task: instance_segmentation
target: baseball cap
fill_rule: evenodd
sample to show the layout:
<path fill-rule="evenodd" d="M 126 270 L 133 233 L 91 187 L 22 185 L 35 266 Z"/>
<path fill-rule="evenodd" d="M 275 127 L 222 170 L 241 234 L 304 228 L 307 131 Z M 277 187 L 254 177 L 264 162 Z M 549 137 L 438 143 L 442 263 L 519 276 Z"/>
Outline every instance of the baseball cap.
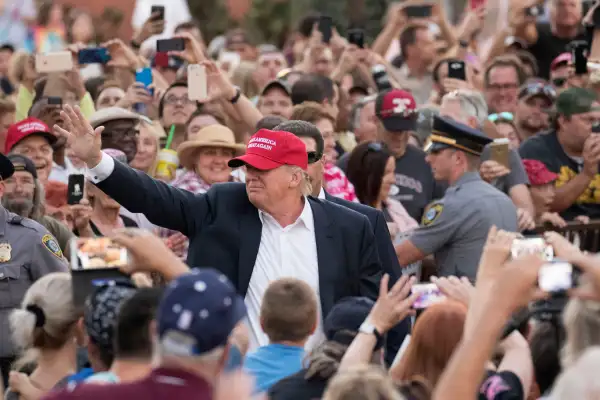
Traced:
<path fill-rule="evenodd" d="M 85 302 L 84 309 L 84 324 L 88 335 L 94 342 L 98 346 L 103 350 L 112 354 L 114 338 L 114 331 L 120 306 L 129 298 L 135 294 L 137 289 L 130 283 L 123 281 L 101 286 L 88 296 Z"/>
<path fill-rule="evenodd" d="M 229 167 L 236 168 L 246 165 L 253 167 L 260 170 L 271 170 L 284 165 L 298 166 L 306 171 L 308 164 L 308 157 L 306 147 L 303 141 L 293 134 L 285 131 L 274 131 L 265 129 L 261 129 L 250 138 L 245 155 L 231 159 L 228 163 Z"/>
<path fill-rule="evenodd" d="M 177 356 L 191 356 L 204 354 L 218 347 L 225 345 L 233 329 L 246 315 L 246 309 L 243 298 L 238 295 L 234 287 L 226 276 L 213 269 L 195 269 L 190 273 L 180 276 L 169 284 L 158 308 L 157 317 L 157 326 L 159 339 L 164 351 Z"/>
<path fill-rule="evenodd" d="M 332 341 L 348 345 L 353 341 L 355 335 L 368 316 L 374 304 L 373 300 L 365 297 L 347 297 L 337 302 L 330 311 L 324 320 L 323 324 L 323 328 L 326 339 Z M 381 347 L 379 342 L 376 350 Z"/>
<path fill-rule="evenodd" d="M 12 163 L 14 167 L 14 171 L 25 171 L 30 173 L 33 177 L 33 178 L 37 179 L 37 170 L 33 161 L 29 158 L 25 156 L 18 154 L 9 154 L 7 157 Z"/>
<path fill-rule="evenodd" d="M 560 93 L 557 98 L 555 105 L 556 111 L 558 114 L 567 116 L 589 112 L 594 111 L 600 111 L 600 106 L 592 104 L 596 102 L 596 96 L 594 92 L 587 89 L 572 87 Z"/>
<path fill-rule="evenodd" d="M 552 103 L 556 100 L 557 94 L 556 90 L 552 86 L 548 85 L 543 82 L 532 82 L 524 84 L 520 87 L 518 94 L 518 100 L 527 100 L 534 97 L 543 97 Z"/>
<path fill-rule="evenodd" d="M 417 117 L 416 112 L 416 103 L 412 95 L 406 91 L 398 89 L 392 89 L 381 93 L 377 96 L 375 104 L 376 114 L 383 124 L 386 130 L 393 132 L 411 131 L 415 129 Z"/>
<path fill-rule="evenodd" d="M 260 94 L 260 96 L 264 96 L 268 91 L 274 88 L 279 88 L 284 91 L 284 92 L 289 98 L 291 95 L 291 90 L 287 84 L 280 80 L 276 79 L 269 82 L 265 85 Z"/>
<path fill-rule="evenodd" d="M 552 172 L 548 169 L 544 163 L 538 160 L 528 159 L 523 159 L 522 162 L 529 179 L 531 185 L 535 186 L 547 184 L 553 182 L 558 178 L 557 174 Z"/>
<path fill-rule="evenodd" d="M 563 66 L 572 62 L 572 57 L 571 53 L 567 52 L 563 53 L 562 53 L 555 58 L 551 63 L 550 67 L 550 71 L 553 71 L 559 67 Z"/>
<path fill-rule="evenodd" d="M 32 135 L 40 135 L 47 139 L 50 145 L 52 145 L 59 139 L 54 135 L 46 124 L 40 120 L 32 117 L 30 117 L 14 124 L 9 127 L 6 134 L 5 149 L 5 154 L 9 153 L 16 144 L 25 138 Z"/>

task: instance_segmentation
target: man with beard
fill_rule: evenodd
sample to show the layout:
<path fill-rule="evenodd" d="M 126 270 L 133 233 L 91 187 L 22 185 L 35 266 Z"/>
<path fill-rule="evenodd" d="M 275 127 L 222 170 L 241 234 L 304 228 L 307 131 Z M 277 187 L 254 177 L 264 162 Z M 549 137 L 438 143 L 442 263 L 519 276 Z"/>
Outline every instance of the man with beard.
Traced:
<path fill-rule="evenodd" d="M 0 367 L 6 388 L 10 368 L 16 353 L 10 339 L 10 331 L 8 318 L 13 309 L 20 306 L 24 295 L 32 283 L 48 273 L 57 272 L 68 272 L 68 266 L 61 250 L 55 238 L 40 224 L 32 220 L 10 212 L 5 207 L 0 207 L 0 336 Z M 0 196 L 4 197 L 11 184 L 10 180 L 16 170 L 8 157 L 0 154 Z M 28 168 L 35 173 L 36 169 L 30 161 Z"/>
<path fill-rule="evenodd" d="M 557 95 L 555 89 L 550 85 L 543 82 L 533 82 L 523 85 L 519 91 L 518 100 L 515 116 L 515 125 L 517 130 L 517 134 L 521 142 L 549 128 L 549 122 L 547 112 L 554 104 Z"/>
<path fill-rule="evenodd" d="M 37 172 L 34 163 L 27 157 L 17 154 L 9 154 L 8 158 L 13 163 L 15 171 L 12 177 L 5 179 L 5 193 L 1 200 L 3 206 L 9 211 L 24 218 L 29 218 L 44 226 L 57 240 L 60 247 L 64 254 L 68 255 L 68 243 L 75 235 L 63 224 L 54 218 L 44 214 L 44 191 L 37 178 Z M 74 205 L 72 210 L 75 224 L 82 236 L 94 236 L 89 226 L 89 206 L 86 204 Z"/>
<path fill-rule="evenodd" d="M 101 126 L 105 126 L 102 135 L 102 149 L 110 148 L 122 151 L 127 156 L 127 163 L 131 163 L 137 152 L 137 139 L 139 135 L 139 123 L 140 119 L 139 115 L 124 109 L 117 107 L 110 107 L 98 111 L 91 117 L 90 124 L 95 128 Z"/>

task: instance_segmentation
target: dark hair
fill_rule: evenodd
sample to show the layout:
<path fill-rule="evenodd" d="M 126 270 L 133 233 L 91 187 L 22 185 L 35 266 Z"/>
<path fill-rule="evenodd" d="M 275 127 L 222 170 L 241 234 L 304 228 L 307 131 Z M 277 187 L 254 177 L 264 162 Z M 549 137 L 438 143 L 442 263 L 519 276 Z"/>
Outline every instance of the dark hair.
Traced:
<path fill-rule="evenodd" d="M 407 50 L 407 46 L 414 45 L 416 42 L 417 36 L 417 32 L 423 29 L 427 30 L 427 26 L 419 24 L 410 24 L 401 32 L 399 40 L 400 44 L 401 53 L 406 60 Z"/>
<path fill-rule="evenodd" d="M 391 155 L 387 149 L 377 142 L 365 142 L 356 146 L 349 156 L 346 174 L 350 182 L 354 185 L 357 197 L 362 204 L 374 206 L 379 196 L 386 166 Z"/>
<path fill-rule="evenodd" d="M 288 121 L 284 118 L 280 116 L 272 115 L 271 115 L 261 118 L 256 125 L 256 130 L 265 129 L 272 130 L 279 125 Z"/>
<path fill-rule="evenodd" d="M 326 100 L 332 102 L 335 95 L 334 83 L 330 78 L 315 74 L 310 74 L 302 76 L 292 87 L 291 94 L 292 105 L 296 105 L 308 101 L 319 103 L 322 103 Z"/>
<path fill-rule="evenodd" d="M 159 288 L 143 288 L 138 290 L 135 294 L 124 302 L 119 309 L 115 330 L 115 356 L 118 358 L 137 358 L 150 359 L 152 355 L 152 339 L 150 333 L 150 324 L 155 318 L 157 308 L 163 293 L 163 289 Z"/>
<path fill-rule="evenodd" d="M 452 57 L 447 57 L 441 59 L 436 62 L 432 70 L 432 74 L 434 82 L 439 84 L 440 83 L 440 79 L 439 75 L 440 69 L 443 65 L 446 65 L 456 61 L 461 61 L 457 59 Z"/>
<path fill-rule="evenodd" d="M 560 350 L 563 346 L 566 335 L 564 327 L 558 316 L 549 321 L 537 321 L 531 333 L 529 343 L 534 368 L 535 380 L 539 386 L 540 394 L 543 394 L 551 388 L 562 369 L 560 359 Z"/>
<path fill-rule="evenodd" d="M 174 32 L 177 33 L 182 30 L 191 30 L 195 28 L 199 28 L 198 24 L 194 21 L 189 21 L 181 23 L 180 24 L 176 26 Z"/>
<path fill-rule="evenodd" d="M 0 52 L 9 51 L 7 52 L 14 53 L 15 51 L 15 49 L 13 45 L 9 44 L 4 44 L 0 46 Z"/>
<path fill-rule="evenodd" d="M 519 59 L 523 65 L 528 65 L 532 68 L 533 76 L 535 77 L 538 75 L 539 71 L 538 63 L 535 57 L 529 52 L 525 50 L 519 50 L 514 53 Z"/>
<path fill-rule="evenodd" d="M 317 23 L 320 17 L 320 13 L 313 12 L 300 19 L 297 30 L 299 34 L 305 38 L 309 38 L 311 36 L 314 25 Z"/>
<path fill-rule="evenodd" d="M 295 135 L 300 138 L 305 137 L 314 139 L 316 143 L 316 159 L 320 159 L 322 157 L 324 149 L 324 142 L 323 137 L 321 133 L 315 125 L 311 123 L 306 121 L 296 120 L 291 120 L 278 125 L 273 129 L 276 130 L 283 131 L 291 133 Z"/>
<path fill-rule="evenodd" d="M 493 59 L 488 65 L 485 70 L 484 75 L 484 86 L 487 87 L 489 86 L 489 76 L 492 69 L 498 67 L 510 67 L 514 68 L 517 74 L 518 78 L 518 86 L 522 85 L 526 78 L 520 59 L 514 55 L 505 55 L 503 56 L 499 56 Z"/>
<path fill-rule="evenodd" d="M 100 76 L 96 77 L 93 77 L 86 80 L 84 84 L 87 92 L 89 93 L 95 103 L 97 99 L 103 88 L 103 86 L 106 80 L 106 76 Z"/>
<path fill-rule="evenodd" d="M 45 0 L 39 4 L 38 11 L 37 24 L 44 27 L 49 23 L 50 17 L 51 12 L 54 5 L 54 2 L 51 0 Z M 60 7 L 59 3 L 56 5 Z"/>

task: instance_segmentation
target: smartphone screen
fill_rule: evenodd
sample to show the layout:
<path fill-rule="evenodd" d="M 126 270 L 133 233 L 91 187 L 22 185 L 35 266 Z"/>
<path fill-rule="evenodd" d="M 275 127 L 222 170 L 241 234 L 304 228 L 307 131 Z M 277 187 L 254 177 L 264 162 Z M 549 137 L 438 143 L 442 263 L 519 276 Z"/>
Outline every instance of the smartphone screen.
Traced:
<path fill-rule="evenodd" d="M 516 239 L 514 240 L 511 246 L 511 257 L 514 259 L 528 255 L 538 255 L 547 261 L 552 261 L 554 257 L 554 254 L 552 246 L 547 244 L 542 237 L 526 237 L 528 238 Z"/>
<path fill-rule="evenodd" d="M 432 13 L 432 6 L 430 5 L 424 5 L 420 6 L 409 6 L 405 7 L 405 13 L 408 18 L 426 18 L 431 17 Z"/>
<path fill-rule="evenodd" d="M 208 96 L 208 91 L 206 70 L 204 66 L 196 64 L 192 64 L 188 66 L 188 95 L 190 100 L 199 101 L 201 102 L 206 100 Z"/>
<path fill-rule="evenodd" d="M 80 203 L 84 196 L 84 190 L 85 178 L 83 174 L 71 174 L 68 178 L 68 196 L 67 201 L 69 205 L 74 205 Z"/>
<path fill-rule="evenodd" d="M 151 68 L 141 68 L 136 71 L 136 82 L 142 83 L 147 88 L 153 83 L 153 79 L 152 72 Z"/>
<path fill-rule="evenodd" d="M 464 61 L 452 61 L 448 63 L 448 77 L 451 78 L 466 81 L 466 76 L 465 65 Z"/>
<path fill-rule="evenodd" d="M 48 96 L 47 99 L 47 104 L 50 105 L 56 105 L 60 107 L 62 107 L 62 99 L 61 97 L 53 96 Z"/>
<path fill-rule="evenodd" d="M 318 28 L 322 35 L 322 39 L 324 44 L 329 44 L 330 41 L 332 36 L 332 32 L 333 22 L 331 17 L 327 16 L 321 16 L 319 19 Z"/>
<path fill-rule="evenodd" d="M 506 137 L 501 139 L 497 139 L 493 141 L 490 145 L 490 159 L 500 164 L 509 169 L 510 169 L 509 154 L 509 141 Z"/>
<path fill-rule="evenodd" d="M 538 278 L 538 284 L 539 288 L 547 292 L 561 292 L 572 288 L 574 280 L 573 277 L 573 268 L 571 264 L 566 262 L 559 261 L 555 262 L 544 264 L 539 271 Z"/>
<path fill-rule="evenodd" d="M 180 38 L 173 38 L 171 39 L 165 39 L 157 40 L 157 52 L 182 51 L 185 50 L 185 44 L 184 39 Z"/>
<path fill-rule="evenodd" d="M 159 20 L 164 20 L 165 18 L 165 7 L 163 6 L 154 5 L 152 6 L 151 7 L 151 15 L 154 15 L 155 13 L 159 13 L 159 17 L 154 18 L 154 20 L 158 21 Z"/>
<path fill-rule="evenodd" d="M 36 54 L 35 59 L 35 67 L 37 72 L 42 73 L 64 72 L 72 70 L 74 65 L 72 55 L 70 51 L 62 51 L 64 52 L 59 52 L 44 54 Z"/>
<path fill-rule="evenodd" d="M 348 32 L 347 38 L 349 43 L 355 45 L 360 48 L 364 48 L 364 30 L 360 29 L 349 29 Z"/>
<path fill-rule="evenodd" d="M 113 242 L 111 238 L 102 237 L 100 238 L 76 238 L 71 241 L 71 264 L 73 270 L 77 270 L 98 269 L 114 267 L 122 267 L 128 264 L 128 253 L 127 249 Z"/>
<path fill-rule="evenodd" d="M 82 65 L 91 64 L 106 64 L 111 58 L 107 48 L 98 47 L 96 48 L 89 48 L 83 49 L 78 52 L 78 63 Z"/>
<path fill-rule="evenodd" d="M 587 63 L 588 59 L 587 55 L 588 53 L 587 42 L 578 41 L 574 43 L 571 49 L 571 53 L 576 75 L 584 75 L 588 73 Z"/>
<path fill-rule="evenodd" d="M 428 307 L 445 299 L 445 297 L 440 291 L 436 284 L 430 283 L 426 283 L 424 284 L 417 284 L 413 285 L 412 289 L 412 293 L 418 293 L 419 297 L 418 298 L 413 305 L 413 309 L 423 309 Z"/>

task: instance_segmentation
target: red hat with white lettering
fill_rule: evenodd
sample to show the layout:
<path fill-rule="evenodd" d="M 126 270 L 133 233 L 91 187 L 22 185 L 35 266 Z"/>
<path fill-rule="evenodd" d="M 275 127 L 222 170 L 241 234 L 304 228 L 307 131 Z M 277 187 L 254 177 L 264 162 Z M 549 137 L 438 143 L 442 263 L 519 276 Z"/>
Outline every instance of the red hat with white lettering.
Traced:
<path fill-rule="evenodd" d="M 5 154 L 8 154 L 18 142 L 32 135 L 38 135 L 47 139 L 50 145 L 52 145 L 59 139 L 53 134 L 52 134 L 49 128 L 45 123 L 38 119 L 31 117 L 16 123 L 10 126 L 7 131 L 5 143 Z"/>
<path fill-rule="evenodd" d="M 289 132 L 283 131 L 273 131 L 265 129 L 261 129 L 252 136 L 249 141 L 247 146 L 245 155 L 231 159 L 228 163 L 229 167 L 236 168 L 246 165 L 248 165 L 259 170 L 271 170 L 284 165 L 297 166 L 306 171 L 308 164 L 308 154 L 304 142 L 295 135 Z"/>
<path fill-rule="evenodd" d="M 416 128 L 417 115 L 416 108 L 416 103 L 413 96 L 409 92 L 398 89 L 393 89 L 382 93 L 377 96 L 375 106 L 376 115 L 381 121 L 387 131 L 393 132 L 414 131 Z"/>

